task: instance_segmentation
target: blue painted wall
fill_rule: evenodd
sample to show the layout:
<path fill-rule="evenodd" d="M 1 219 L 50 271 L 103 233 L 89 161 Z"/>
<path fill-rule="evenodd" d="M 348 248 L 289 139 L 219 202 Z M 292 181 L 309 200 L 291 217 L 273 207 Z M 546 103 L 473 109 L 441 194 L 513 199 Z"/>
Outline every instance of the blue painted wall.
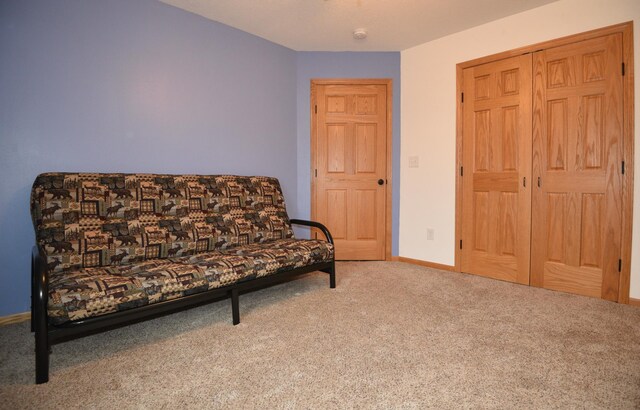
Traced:
<path fill-rule="evenodd" d="M 315 77 L 393 78 L 393 156 L 394 166 L 393 253 L 397 256 L 399 183 L 400 53 L 343 53 L 297 52 L 240 31 L 153 0 L 0 0 L 0 214 L 0 316 L 29 311 L 29 258 L 34 236 L 28 210 L 30 187 L 36 175 L 46 171 L 270 174 L 281 179 L 291 217 L 308 217 L 310 206 L 309 164 L 309 80 Z"/>
<path fill-rule="evenodd" d="M 153 0 L 55 0 L 1 0 L 0 5 L 0 238 L 0 316 L 30 310 L 30 252 L 34 236 L 28 211 L 30 187 L 37 173 L 48 171 L 68 171 L 265 174 L 280 177 L 291 215 L 297 215 L 296 136 L 296 52 L 240 31 Z"/>
<path fill-rule="evenodd" d="M 392 182 L 393 193 L 392 210 L 392 255 L 398 255 L 398 246 L 400 174 L 400 115 L 401 111 L 400 102 L 400 52 L 369 52 L 365 53 L 349 52 L 298 52 L 297 57 L 297 127 L 298 173 L 297 204 L 300 217 L 306 218 L 310 217 L 310 179 L 310 80 L 325 78 L 389 78 L 393 79 L 392 136 L 392 171 L 393 175 Z"/>

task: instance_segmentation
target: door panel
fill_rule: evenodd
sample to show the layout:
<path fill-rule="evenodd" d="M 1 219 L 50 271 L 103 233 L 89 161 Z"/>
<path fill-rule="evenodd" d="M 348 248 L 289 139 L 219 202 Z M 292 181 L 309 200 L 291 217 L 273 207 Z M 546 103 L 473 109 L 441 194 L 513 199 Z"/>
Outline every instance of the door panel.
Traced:
<path fill-rule="evenodd" d="M 622 213 L 622 75 L 620 69 L 622 58 L 622 34 L 613 34 L 534 53 L 533 152 L 533 174 L 540 182 L 533 191 L 531 284 L 536 286 L 612 300 L 618 300 L 618 260 L 620 256 Z"/>
<path fill-rule="evenodd" d="M 386 235 L 385 219 L 386 215 L 387 102 L 387 85 L 320 85 L 316 86 L 317 117 L 316 122 L 316 162 L 317 166 L 315 208 L 315 219 L 327 226 L 334 236 L 337 260 L 384 260 Z M 379 186 L 378 180 L 386 182 Z"/>
<path fill-rule="evenodd" d="M 324 208 L 331 208 L 332 212 L 327 215 L 326 226 L 331 227 L 330 231 L 335 241 L 336 240 L 347 239 L 347 190 L 342 189 L 338 190 L 326 190 L 325 193 L 326 202 L 323 204 Z"/>
<path fill-rule="evenodd" d="M 462 224 L 462 271 L 519 283 L 529 284 L 531 177 L 531 55 L 524 55 L 464 69 L 463 76 L 464 108 L 463 115 L 463 187 Z"/>

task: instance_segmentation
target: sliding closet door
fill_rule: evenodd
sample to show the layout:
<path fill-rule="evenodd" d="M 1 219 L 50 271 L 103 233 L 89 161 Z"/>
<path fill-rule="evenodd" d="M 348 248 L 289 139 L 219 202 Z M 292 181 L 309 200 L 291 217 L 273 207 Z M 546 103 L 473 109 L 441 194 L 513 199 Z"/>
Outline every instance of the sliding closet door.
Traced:
<path fill-rule="evenodd" d="M 622 156 L 623 104 L 621 63 L 622 59 L 622 34 L 613 34 L 606 36 L 534 53 L 533 154 L 533 175 L 536 180 L 533 191 L 531 284 L 551 289 L 614 300 L 618 299 L 619 265 L 622 221 L 622 179 L 621 170 Z"/>
<path fill-rule="evenodd" d="M 465 69 L 463 73 L 463 180 L 461 264 L 462 271 L 524 284 L 529 284 L 531 192 L 531 55 L 527 54 Z"/>

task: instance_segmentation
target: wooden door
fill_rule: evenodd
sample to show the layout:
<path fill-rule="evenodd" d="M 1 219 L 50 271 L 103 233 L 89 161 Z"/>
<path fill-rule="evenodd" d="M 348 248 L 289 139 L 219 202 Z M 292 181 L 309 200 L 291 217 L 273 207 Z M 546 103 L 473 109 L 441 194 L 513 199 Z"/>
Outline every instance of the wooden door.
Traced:
<path fill-rule="evenodd" d="M 385 260 L 386 218 L 387 126 L 387 86 L 383 84 L 320 84 L 315 86 L 316 136 L 314 181 L 315 189 L 314 218 L 328 227 L 335 241 L 336 259 L 345 260 Z"/>
<path fill-rule="evenodd" d="M 531 55 L 528 54 L 468 68 L 463 71 L 463 123 L 462 218 L 461 271 L 513 282 L 528 284 L 530 255 L 531 170 Z"/>
<path fill-rule="evenodd" d="M 532 238 L 532 285 L 557 290 L 614 300 L 618 299 L 619 266 L 622 222 L 622 120 L 622 37 L 620 33 L 536 52 L 534 56 L 533 151 L 533 176 L 538 180 L 533 191 Z"/>

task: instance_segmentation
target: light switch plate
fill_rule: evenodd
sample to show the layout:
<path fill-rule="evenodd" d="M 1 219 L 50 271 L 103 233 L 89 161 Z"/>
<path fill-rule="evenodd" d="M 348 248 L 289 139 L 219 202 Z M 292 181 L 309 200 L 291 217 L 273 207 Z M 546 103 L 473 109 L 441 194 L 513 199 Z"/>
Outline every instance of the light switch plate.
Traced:
<path fill-rule="evenodd" d="M 417 156 L 409 156 L 409 168 L 418 168 L 419 166 L 419 157 Z"/>

